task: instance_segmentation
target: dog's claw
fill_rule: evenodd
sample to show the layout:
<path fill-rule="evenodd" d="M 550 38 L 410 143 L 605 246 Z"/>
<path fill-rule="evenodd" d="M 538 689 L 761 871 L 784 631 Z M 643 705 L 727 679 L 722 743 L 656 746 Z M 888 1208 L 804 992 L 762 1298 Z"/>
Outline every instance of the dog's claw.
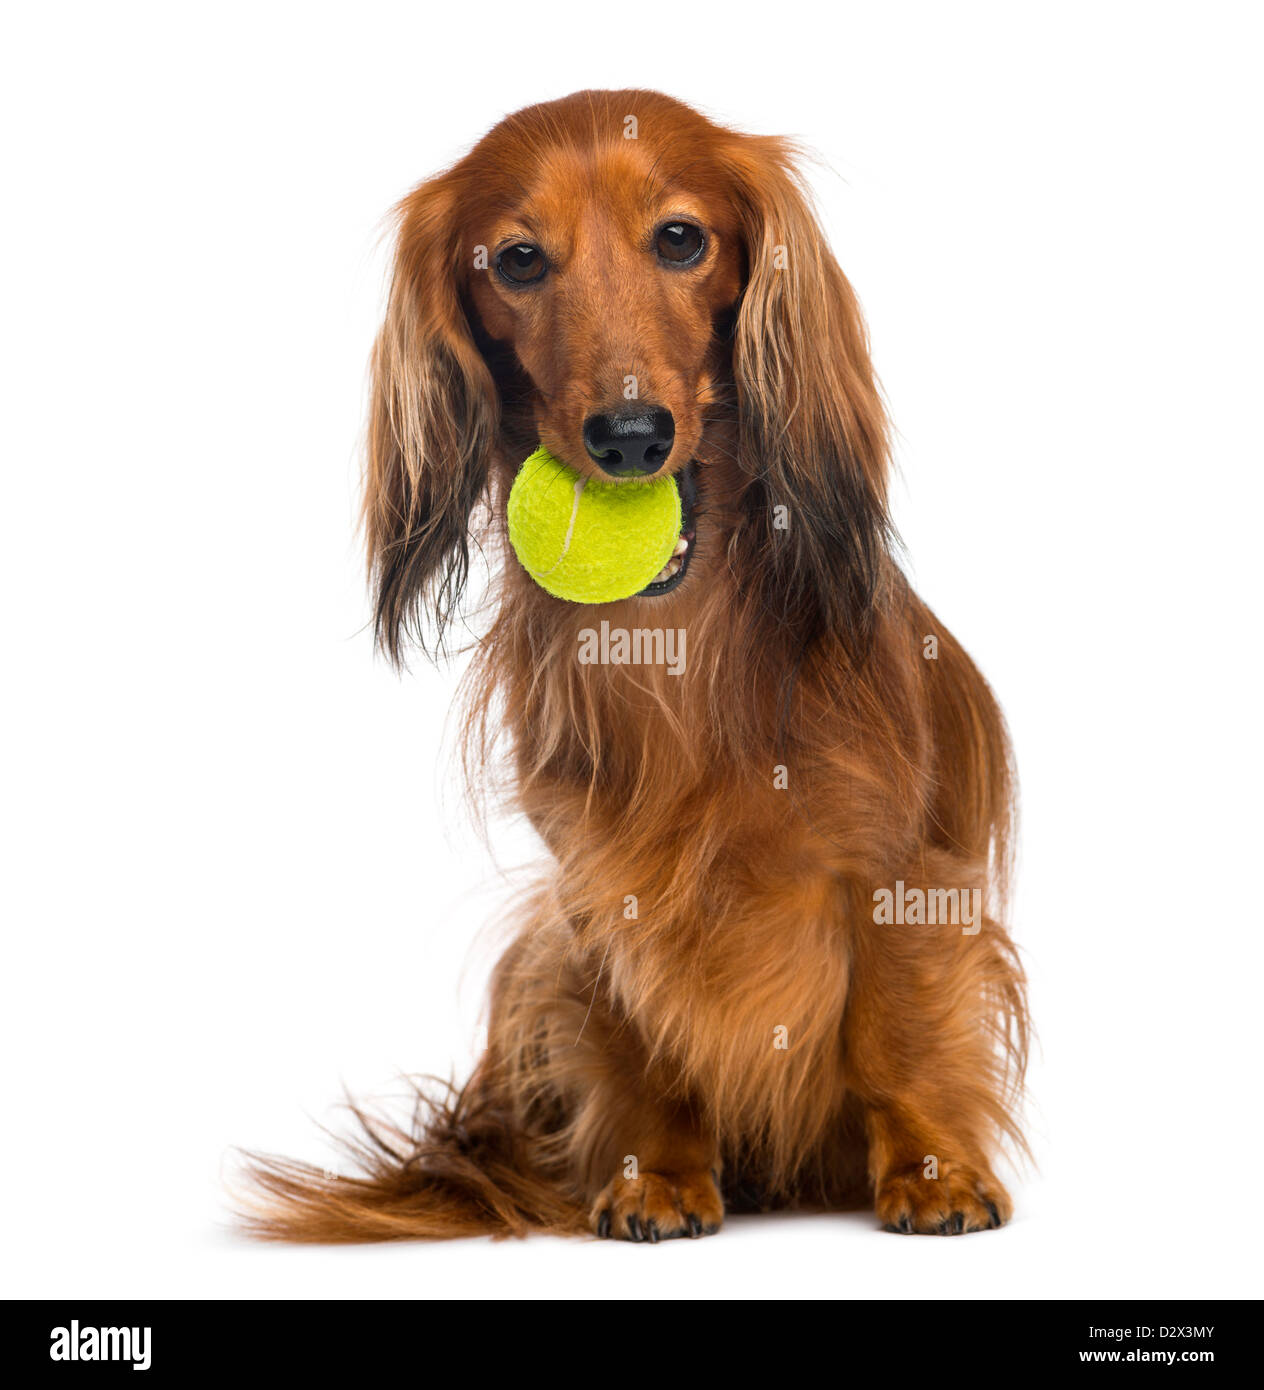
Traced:
<path fill-rule="evenodd" d="M 695 1239 L 699 1238 L 703 1232 L 702 1222 L 697 1214 L 692 1212 L 687 1214 L 686 1219 L 690 1238 Z"/>
<path fill-rule="evenodd" d="M 627 1225 L 630 1237 L 635 1242 L 640 1243 L 645 1239 L 638 1215 L 632 1214 L 627 1217 Z"/>
<path fill-rule="evenodd" d="M 610 1213 L 608 1209 L 602 1211 L 599 1217 L 597 1225 L 597 1236 L 601 1239 L 605 1239 L 609 1237 L 611 1224 Z"/>

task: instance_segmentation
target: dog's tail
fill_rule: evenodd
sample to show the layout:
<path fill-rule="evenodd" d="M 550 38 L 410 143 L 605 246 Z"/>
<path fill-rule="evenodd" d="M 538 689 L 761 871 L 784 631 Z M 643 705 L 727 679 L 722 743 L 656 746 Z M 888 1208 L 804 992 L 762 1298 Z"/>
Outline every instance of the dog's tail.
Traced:
<path fill-rule="evenodd" d="M 443 1082 L 412 1082 L 414 1113 L 408 1128 L 349 1101 L 347 1106 L 358 1123 L 358 1132 L 336 1141 L 347 1172 L 269 1155 L 246 1153 L 241 1174 L 233 1186 L 239 1223 L 246 1232 L 260 1239 L 308 1243 L 344 1243 L 410 1239 L 440 1239 L 476 1235 L 524 1235 L 532 1229 L 574 1234 L 587 1228 L 579 1197 L 541 1169 L 536 1145 L 508 1111 L 485 1093 L 477 1076 L 461 1091 Z"/>

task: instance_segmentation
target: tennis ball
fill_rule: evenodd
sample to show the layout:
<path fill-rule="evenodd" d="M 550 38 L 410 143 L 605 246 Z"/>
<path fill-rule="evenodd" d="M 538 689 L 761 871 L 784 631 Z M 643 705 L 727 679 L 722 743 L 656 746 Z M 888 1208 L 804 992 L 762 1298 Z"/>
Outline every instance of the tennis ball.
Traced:
<path fill-rule="evenodd" d="M 644 589 L 672 557 L 681 528 L 681 500 L 674 478 L 667 476 L 654 481 L 605 482 L 579 475 L 541 447 L 524 462 L 511 488 L 507 509 L 510 541 L 520 562 L 534 580 L 552 595 L 575 603 L 600 604 L 630 597 Z"/>

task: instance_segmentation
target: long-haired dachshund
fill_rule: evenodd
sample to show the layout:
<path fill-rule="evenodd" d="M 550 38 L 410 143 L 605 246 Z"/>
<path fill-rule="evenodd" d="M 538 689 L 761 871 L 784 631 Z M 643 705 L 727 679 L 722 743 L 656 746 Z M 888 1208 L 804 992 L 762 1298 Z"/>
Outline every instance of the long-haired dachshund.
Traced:
<path fill-rule="evenodd" d="M 550 852 L 550 865 L 493 977 L 487 1050 L 463 1090 L 420 1093 L 411 1130 L 360 1109 L 356 1176 L 254 1156 L 248 1224 L 260 1235 L 306 1242 L 554 1230 L 649 1242 L 718 1231 L 725 1211 L 799 1204 L 834 1211 L 871 1203 L 886 1229 L 947 1235 L 1001 1226 L 1013 1207 L 991 1164 L 1004 1138 L 1023 1144 L 1015 1114 L 1028 1037 L 1023 978 L 1002 921 L 1014 806 L 1007 732 L 987 683 L 897 568 L 888 513 L 889 436 L 857 301 L 813 217 L 785 140 L 741 135 L 656 92 L 594 90 L 517 112 L 401 203 L 390 305 L 374 351 L 365 513 L 379 643 L 398 662 L 413 642 L 436 651 L 461 607 L 473 546 L 495 557 L 491 617 L 470 672 L 469 744 L 482 763 L 504 734 L 513 793 Z M 676 554 L 642 594 L 595 608 L 551 597 L 518 564 L 506 543 L 505 501 L 517 468 L 540 444 L 583 476 L 608 480 L 675 474 L 685 506 Z M 681 662 L 580 659 L 596 631 L 680 635 Z"/>

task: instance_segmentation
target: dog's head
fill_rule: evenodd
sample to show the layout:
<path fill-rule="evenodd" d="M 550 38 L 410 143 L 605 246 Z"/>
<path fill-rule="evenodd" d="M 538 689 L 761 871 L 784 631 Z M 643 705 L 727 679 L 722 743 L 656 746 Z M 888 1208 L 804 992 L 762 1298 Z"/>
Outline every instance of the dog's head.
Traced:
<path fill-rule="evenodd" d="M 468 573 L 471 517 L 492 486 L 496 498 L 537 442 L 581 473 L 609 479 L 680 473 L 686 498 L 699 494 L 701 525 L 714 524 L 699 563 L 628 603 L 652 602 L 726 575 L 777 621 L 863 637 L 887 542 L 885 421 L 855 297 L 815 223 L 785 142 L 729 132 L 676 100 L 647 91 L 587 92 L 522 111 L 504 120 L 452 169 L 420 186 L 402 202 L 389 310 L 376 346 L 365 512 L 380 642 L 397 659 L 408 632 L 422 640 L 431 622 L 439 635 L 456 610 Z"/>

